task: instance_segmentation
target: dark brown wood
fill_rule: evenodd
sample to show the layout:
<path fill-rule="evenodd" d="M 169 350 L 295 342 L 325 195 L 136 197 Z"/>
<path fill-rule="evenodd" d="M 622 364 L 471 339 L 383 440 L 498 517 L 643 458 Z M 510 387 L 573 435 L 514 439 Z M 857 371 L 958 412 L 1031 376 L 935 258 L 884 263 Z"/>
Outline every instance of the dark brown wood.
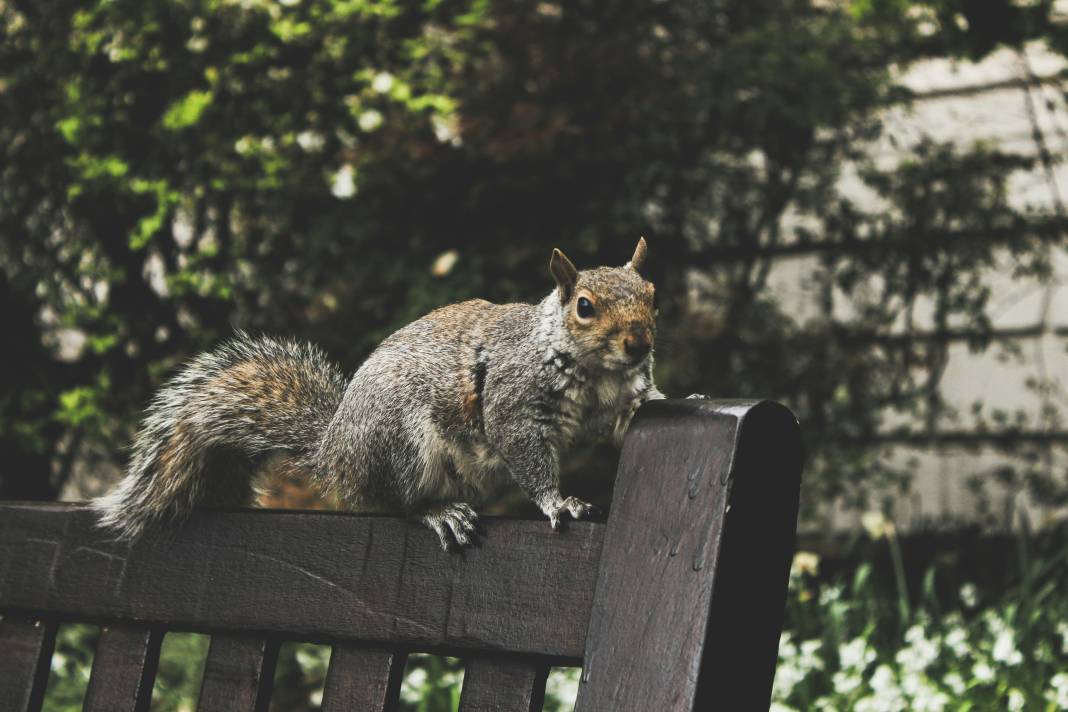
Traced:
<path fill-rule="evenodd" d="M 143 712 L 149 709 L 153 684 L 156 672 L 162 635 L 157 630 L 117 625 L 103 627 L 95 650 L 91 673 L 83 708 L 84 712 Z"/>
<path fill-rule="evenodd" d="M 572 523 L 565 532 L 554 532 L 545 521 L 486 520 L 482 546 L 451 554 L 442 553 L 436 535 L 418 524 L 398 518 L 303 512 L 197 512 L 189 522 L 164 536 L 149 537 L 133 545 L 108 541 L 86 508 L 67 504 L 1 504 L 0 509 L 0 611 L 52 612 L 83 620 L 126 620 L 184 630 L 274 632 L 293 640 L 359 640 L 404 649 L 491 650 L 546 654 L 562 662 L 577 663 L 581 656 L 604 526 L 586 522 Z"/>
<path fill-rule="evenodd" d="M 13 712 L 35 712 L 41 708 L 50 668 L 50 662 L 55 642 L 56 628 L 54 623 L 38 620 L 5 617 L 0 623 L 0 710 L 9 710 Z"/>
<path fill-rule="evenodd" d="M 744 414 L 731 475 L 733 484 L 722 542 L 695 708 L 699 710 L 715 709 L 715 701 L 723 709 L 767 709 L 770 700 L 787 595 L 789 572 L 795 545 L 803 452 L 800 430 L 795 417 L 784 407 L 770 403 L 759 403 Z"/>
<path fill-rule="evenodd" d="M 204 671 L 198 705 L 199 712 L 267 712 L 269 706 L 278 652 L 278 643 L 254 636 L 226 635 L 218 634 L 212 636 Z"/>
<path fill-rule="evenodd" d="M 652 402 L 643 407 L 631 425 L 622 454 L 603 548 L 576 711 L 767 709 L 796 518 L 801 456 L 797 422 L 786 408 L 772 403 L 693 400 Z M 737 454 L 739 440 L 746 444 L 746 453 Z M 716 571 L 721 561 L 730 572 Z"/>
<path fill-rule="evenodd" d="M 543 706 L 545 685 L 550 664 L 534 659 L 518 659 L 500 656 L 475 656 L 466 661 L 464 678 L 459 708 L 460 712 L 540 712 Z"/>
<path fill-rule="evenodd" d="M 406 661 L 406 655 L 382 650 L 363 649 L 349 644 L 335 644 L 332 649 L 328 673 L 324 689 L 322 708 L 323 712 L 348 712 L 356 710 L 363 712 L 390 712 L 397 707 Z"/>

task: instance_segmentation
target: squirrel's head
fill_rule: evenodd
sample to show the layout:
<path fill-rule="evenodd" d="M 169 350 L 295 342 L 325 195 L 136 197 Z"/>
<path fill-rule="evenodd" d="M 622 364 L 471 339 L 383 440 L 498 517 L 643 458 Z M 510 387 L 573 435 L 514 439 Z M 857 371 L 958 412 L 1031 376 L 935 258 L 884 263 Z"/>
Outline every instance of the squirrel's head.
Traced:
<path fill-rule="evenodd" d="M 647 252 L 646 241 L 641 237 L 630 261 L 622 267 L 604 267 L 579 271 L 560 250 L 554 249 L 550 262 L 550 270 L 557 284 L 556 296 L 562 306 L 564 325 L 577 347 L 576 358 L 585 366 L 596 369 L 621 370 L 633 368 L 644 362 L 652 352 L 655 332 L 656 303 L 654 286 L 640 274 Z"/>

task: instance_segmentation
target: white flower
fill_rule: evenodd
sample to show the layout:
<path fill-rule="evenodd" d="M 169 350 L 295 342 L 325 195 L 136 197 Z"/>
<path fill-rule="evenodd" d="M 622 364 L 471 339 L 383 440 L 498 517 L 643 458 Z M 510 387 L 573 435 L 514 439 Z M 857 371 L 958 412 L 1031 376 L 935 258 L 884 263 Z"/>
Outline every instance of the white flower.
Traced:
<path fill-rule="evenodd" d="M 427 673 L 425 669 L 421 668 L 416 668 L 407 675 L 402 684 L 401 693 L 401 697 L 407 702 L 411 704 L 416 704 L 422 701 L 424 697 L 424 690 L 427 680 Z"/>
<path fill-rule="evenodd" d="M 1068 654 L 1068 622 L 1060 622 L 1057 626 L 1057 631 L 1061 637 L 1061 649 L 1062 653 Z"/>
<path fill-rule="evenodd" d="M 814 669 L 822 669 L 824 664 L 818 653 L 822 646 L 822 642 L 816 638 L 811 640 L 803 641 L 800 646 L 800 661 L 801 667 L 807 671 Z"/>
<path fill-rule="evenodd" d="M 896 653 L 895 659 L 904 670 L 917 673 L 921 672 L 937 660 L 939 652 L 939 646 L 937 642 L 926 638 L 922 626 L 914 625 L 905 633 L 905 639 L 908 644 Z"/>
<path fill-rule="evenodd" d="M 236 141 L 235 140 L 234 148 L 237 153 L 241 155 L 247 155 L 253 151 L 255 142 L 254 138 L 250 136 L 244 136 Z"/>
<path fill-rule="evenodd" d="M 861 523 L 864 528 L 872 539 L 890 538 L 895 536 L 896 533 L 894 523 L 886 517 L 881 511 L 870 511 L 864 513 L 861 517 Z"/>
<path fill-rule="evenodd" d="M 797 653 L 796 647 L 792 641 L 792 635 L 787 631 L 781 632 L 779 647 L 779 659 L 788 659 L 796 657 Z"/>
<path fill-rule="evenodd" d="M 942 692 L 925 680 L 912 696 L 912 702 L 911 709 L 915 712 L 942 712 L 949 703 L 949 698 Z"/>
<path fill-rule="evenodd" d="M 854 673 L 850 673 L 839 671 L 833 674 L 832 680 L 835 692 L 842 695 L 848 695 L 860 687 L 862 681 L 860 677 Z"/>
<path fill-rule="evenodd" d="M 896 690 L 896 684 L 894 680 L 893 672 L 889 666 L 884 664 L 879 666 L 875 671 L 870 681 L 872 689 L 877 692 L 882 692 L 892 688 Z"/>
<path fill-rule="evenodd" d="M 897 685 L 892 671 L 888 665 L 880 665 L 871 677 L 870 684 L 874 694 L 858 700 L 853 708 L 855 712 L 903 712 L 908 706 Z"/>
<path fill-rule="evenodd" d="M 1004 631 L 1010 628 L 1009 624 L 1003 619 L 993 609 L 983 611 L 982 620 L 984 621 L 991 635 L 996 637 Z"/>
<path fill-rule="evenodd" d="M 394 85 L 394 78 L 389 72 L 380 72 L 372 79 L 372 88 L 378 93 L 383 94 L 388 93 Z"/>
<path fill-rule="evenodd" d="M 785 632 L 780 636 L 779 657 L 780 661 L 777 667 L 773 688 L 773 698 L 783 700 L 788 698 L 798 683 L 805 679 L 807 675 L 815 669 L 821 669 L 825 666 L 823 660 L 817 655 L 822 644 L 820 640 L 816 639 L 804 641 L 798 646 L 792 642 L 790 634 Z"/>
<path fill-rule="evenodd" d="M 579 686 L 580 668 L 555 668 L 548 674 L 546 689 L 546 696 L 553 699 L 571 701 L 575 700 Z"/>
<path fill-rule="evenodd" d="M 965 692 L 966 686 L 964 681 L 960 674 L 956 672 L 948 672 L 943 678 L 943 682 L 957 697 L 961 696 Z"/>
<path fill-rule="evenodd" d="M 350 198 L 355 195 L 356 191 L 355 178 L 355 171 L 351 165 L 345 164 L 337 171 L 333 177 L 331 187 L 331 191 L 334 196 L 340 199 L 345 199 Z"/>
<path fill-rule="evenodd" d="M 1054 675 L 1050 682 L 1051 688 L 1046 694 L 1046 698 L 1059 709 L 1068 709 L 1068 674 L 1064 673 L 1059 673 Z"/>
<path fill-rule="evenodd" d="M 925 683 L 925 680 L 922 675 L 916 672 L 906 670 L 902 676 L 901 681 L 901 689 L 908 697 L 914 697 L 920 694 Z"/>
<path fill-rule="evenodd" d="M 1026 699 L 1023 693 L 1019 689 L 1013 688 L 1008 691 L 1007 709 L 1011 712 L 1019 712 L 1025 708 Z"/>
<path fill-rule="evenodd" d="M 945 646 L 953 652 L 958 657 L 963 658 L 967 656 L 969 652 L 967 641 L 967 632 L 962 627 L 954 627 L 945 635 L 944 640 Z"/>
<path fill-rule="evenodd" d="M 804 574 L 816 575 L 818 572 L 820 559 L 817 553 L 805 551 L 797 551 L 793 557 L 790 574 L 795 577 Z"/>
<path fill-rule="evenodd" d="M 769 708 L 769 712 L 796 712 L 798 711 L 794 708 L 786 705 L 779 702 L 772 702 Z"/>
<path fill-rule="evenodd" d="M 819 602 L 821 606 L 827 606 L 832 603 L 839 600 L 841 596 L 842 590 L 842 586 L 826 586 L 820 591 Z"/>
<path fill-rule="evenodd" d="M 792 660 L 779 663 L 776 669 L 773 686 L 773 697 L 776 699 L 787 699 L 792 693 L 794 689 L 805 677 L 805 674 Z"/>
<path fill-rule="evenodd" d="M 846 670 L 856 670 L 860 671 L 866 668 L 876 657 L 875 651 L 868 645 L 867 640 L 862 637 L 858 637 L 846 644 L 839 647 L 839 659 L 841 667 Z"/>
<path fill-rule="evenodd" d="M 368 132 L 372 132 L 381 126 L 384 120 L 383 114 L 375 109 L 369 109 L 359 114 L 357 122 L 361 130 Z"/>
<path fill-rule="evenodd" d="M 1004 629 L 998 633 L 991 653 L 994 660 L 1009 665 L 1017 665 L 1021 663 L 1023 659 L 1021 652 L 1015 646 L 1015 639 L 1012 629 Z"/>
<path fill-rule="evenodd" d="M 986 684 L 992 682 L 995 677 L 995 673 L 992 667 L 984 661 L 980 661 L 973 666 L 972 673 L 975 679 L 981 683 Z"/>
<path fill-rule="evenodd" d="M 435 113 L 431 118 L 431 123 L 433 131 L 437 140 L 443 143 L 448 143 L 454 146 L 460 146 L 463 142 L 460 134 L 459 119 L 455 114 L 447 116 L 443 116 Z"/>
<path fill-rule="evenodd" d="M 978 602 L 978 599 L 976 586 L 972 583 L 966 583 L 961 586 L 959 593 L 960 599 L 966 608 L 975 608 Z"/>
<path fill-rule="evenodd" d="M 298 145 L 305 151 L 310 153 L 321 151 L 325 144 L 325 140 L 322 134 L 310 130 L 306 130 L 299 133 L 296 138 Z"/>

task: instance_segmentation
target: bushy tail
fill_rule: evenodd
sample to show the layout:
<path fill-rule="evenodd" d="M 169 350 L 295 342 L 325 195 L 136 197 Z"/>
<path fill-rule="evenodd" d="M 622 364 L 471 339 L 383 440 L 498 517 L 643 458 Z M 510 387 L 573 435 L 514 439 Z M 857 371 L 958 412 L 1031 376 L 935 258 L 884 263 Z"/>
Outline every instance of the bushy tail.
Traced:
<path fill-rule="evenodd" d="M 295 467 L 312 471 L 320 439 L 339 404 L 345 388 L 344 375 L 316 347 L 262 337 L 254 338 L 240 332 L 231 342 L 197 357 L 159 391 L 148 408 L 125 478 L 108 494 L 91 502 L 101 524 L 124 539 L 133 539 L 158 522 L 185 517 L 195 505 L 240 506 L 250 501 L 255 466 L 266 454 L 285 453 Z"/>

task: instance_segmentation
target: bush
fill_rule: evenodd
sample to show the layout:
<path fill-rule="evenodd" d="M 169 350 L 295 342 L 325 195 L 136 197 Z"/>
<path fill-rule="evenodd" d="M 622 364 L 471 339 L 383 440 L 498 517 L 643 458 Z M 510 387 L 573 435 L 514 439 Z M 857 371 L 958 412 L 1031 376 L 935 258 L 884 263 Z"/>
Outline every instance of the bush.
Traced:
<path fill-rule="evenodd" d="M 1018 580 L 1005 592 L 984 591 L 972 583 L 965 583 L 949 597 L 939 594 L 939 571 L 932 566 L 924 576 L 919 600 L 911 602 L 902 565 L 895 566 L 894 576 L 881 579 L 869 562 L 859 565 L 851 575 L 821 582 L 817 579 L 819 557 L 804 551 L 795 556 L 786 616 L 787 628 L 781 638 L 773 696 L 773 710 L 851 710 L 875 712 L 879 710 L 969 710 L 973 709 L 1068 710 L 1068 595 L 1061 571 L 1068 545 L 1044 558 L 1030 557 L 1027 537 L 1020 535 Z M 880 532 L 886 538 L 893 560 L 901 564 L 900 547 L 891 527 Z"/>

